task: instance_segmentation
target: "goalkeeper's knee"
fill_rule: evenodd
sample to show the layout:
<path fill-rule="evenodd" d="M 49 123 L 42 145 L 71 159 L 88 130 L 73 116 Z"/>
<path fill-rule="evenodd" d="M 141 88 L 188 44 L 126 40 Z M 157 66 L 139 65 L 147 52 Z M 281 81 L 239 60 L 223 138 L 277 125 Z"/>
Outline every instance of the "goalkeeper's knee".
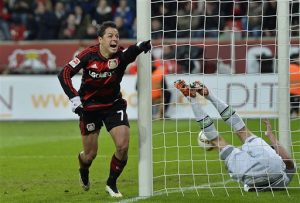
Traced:
<path fill-rule="evenodd" d="M 199 122 L 200 126 L 203 131 L 205 135 L 209 141 L 214 139 L 218 137 L 218 133 L 216 129 L 212 119 L 208 116 L 204 117 L 206 118 L 196 121 Z"/>
<path fill-rule="evenodd" d="M 245 127 L 245 124 L 241 118 L 231 106 L 229 106 L 223 110 L 220 114 L 223 120 L 236 131 L 237 131 Z"/>

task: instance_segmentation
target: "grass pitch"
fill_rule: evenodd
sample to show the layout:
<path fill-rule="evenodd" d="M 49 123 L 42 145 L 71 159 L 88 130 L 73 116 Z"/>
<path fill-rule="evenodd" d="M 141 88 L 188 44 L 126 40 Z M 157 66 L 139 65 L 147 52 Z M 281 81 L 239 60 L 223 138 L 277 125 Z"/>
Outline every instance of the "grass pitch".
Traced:
<path fill-rule="evenodd" d="M 255 193 L 244 193 L 236 183 L 230 182 L 222 163 L 217 160 L 218 153 L 214 151 L 205 151 L 197 147 L 196 139 L 199 129 L 196 122 L 186 120 L 182 121 L 153 121 L 153 137 L 154 185 L 155 195 L 151 198 L 146 199 L 138 198 L 138 140 L 137 125 L 135 121 L 131 121 L 131 137 L 128 164 L 118 182 L 118 187 L 125 197 L 120 200 L 112 199 L 105 193 L 104 189 L 109 170 L 109 163 L 114 150 L 113 142 L 107 132 L 103 129 L 99 139 L 99 150 L 98 155 L 90 170 L 91 188 L 89 192 L 84 192 L 79 185 L 77 155 L 82 148 L 80 135 L 77 121 L 35 122 L 0 122 L 0 202 L 56 202 L 113 202 L 117 201 L 128 202 L 136 201 L 143 202 L 251 202 L 297 202 L 300 198 L 300 186 L 299 175 L 295 175 L 288 191 Z M 300 129 L 299 120 L 294 120 L 292 124 L 293 152 L 296 162 L 300 162 Z M 218 122 L 218 129 L 227 140 L 235 145 L 241 144 L 222 122 Z M 246 125 L 259 136 L 264 129 L 258 120 L 248 120 Z M 276 129 L 277 121 L 273 120 Z"/>

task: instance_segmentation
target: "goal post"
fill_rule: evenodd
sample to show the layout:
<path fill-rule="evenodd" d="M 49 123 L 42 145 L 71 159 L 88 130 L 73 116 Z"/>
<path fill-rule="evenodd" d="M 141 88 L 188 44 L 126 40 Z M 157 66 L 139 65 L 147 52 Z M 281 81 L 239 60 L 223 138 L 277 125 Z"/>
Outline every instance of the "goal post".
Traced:
<path fill-rule="evenodd" d="M 208 151 L 200 147 L 197 141 L 200 129 L 199 124 L 195 121 L 190 102 L 174 87 L 174 81 L 181 79 L 185 80 L 189 84 L 197 80 L 206 84 L 215 95 L 233 107 L 241 116 L 252 133 L 264 139 L 265 127 L 262 122 L 263 118 L 271 118 L 275 135 L 279 137 L 279 141 L 297 162 L 300 154 L 299 148 L 300 138 L 295 135 L 299 132 L 293 132 L 290 121 L 289 66 L 291 49 L 300 51 L 299 39 L 291 40 L 291 28 L 289 22 L 291 15 L 289 8 L 293 2 L 287 0 L 249 1 L 189 0 L 137 0 L 137 41 L 147 40 L 151 38 L 154 45 L 151 54 L 141 54 L 138 58 L 138 120 L 139 142 L 139 196 L 145 197 L 156 195 L 175 193 L 190 194 L 195 192 L 198 196 L 217 193 L 221 191 L 229 197 L 232 191 L 244 194 L 243 185 L 232 181 L 217 151 Z M 199 95 L 197 98 L 203 109 L 214 121 L 219 134 L 232 145 L 238 146 L 242 144 L 231 127 L 222 121 L 219 114 L 211 103 Z M 152 74 L 151 65 L 159 68 L 164 74 L 162 89 L 163 97 L 167 91 L 171 96 L 170 100 L 167 105 L 165 97 L 160 101 L 152 103 Z M 159 115 L 151 115 L 158 105 L 163 106 L 163 113 Z M 295 181 L 291 188 L 300 188 L 300 184 Z M 268 5 L 272 9 L 269 13 L 264 10 Z M 295 175 L 296 180 L 300 177 Z"/>
<path fill-rule="evenodd" d="M 289 13 L 289 0 L 279 0 L 277 4 L 277 20 L 278 36 L 277 40 L 278 52 L 278 76 L 279 98 L 278 112 L 279 116 L 279 133 L 280 131 L 279 141 L 287 151 L 291 154 L 291 146 L 290 123 L 290 110 L 289 77 L 289 54 L 290 44 Z"/>
<path fill-rule="evenodd" d="M 138 115 L 139 156 L 138 170 L 139 184 L 139 196 L 151 196 L 153 191 L 153 185 L 152 152 L 152 111 L 151 106 L 152 106 L 151 93 L 151 58 L 149 53 L 139 55 L 138 60 Z M 151 15 L 150 13 L 151 9 L 151 5 L 150 1 L 146 0 L 137 0 L 137 41 L 143 41 L 151 39 Z"/>

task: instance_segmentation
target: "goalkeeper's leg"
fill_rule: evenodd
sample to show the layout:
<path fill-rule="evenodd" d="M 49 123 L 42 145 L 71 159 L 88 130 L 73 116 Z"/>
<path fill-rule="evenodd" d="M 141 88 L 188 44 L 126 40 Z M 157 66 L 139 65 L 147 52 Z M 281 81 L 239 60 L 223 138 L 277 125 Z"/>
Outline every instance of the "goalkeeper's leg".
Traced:
<path fill-rule="evenodd" d="M 213 121 L 202 108 L 196 98 L 196 94 L 195 89 L 191 89 L 185 82 L 184 80 L 179 80 L 175 81 L 174 85 L 186 98 L 190 100 L 193 112 L 196 120 L 199 124 L 201 129 L 204 133 L 208 140 L 209 141 L 215 146 L 221 150 L 227 145 L 226 141 L 221 137 L 218 134 Z"/>
<path fill-rule="evenodd" d="M 231 127 L 232 127 L 239 137 L 243 142 L 247 139 L 247 137 L 251 136 L 251 132 L 246 128 L 245 124 L 241 118 L 235 110 L 229 105 L 217 97 L 210 91 L 208 89 L 205 85 L 198 81 L 195 82 L 191 84 L 191 88 L 195 89 L 200 95 L 205 97 L 206 99 L 210 100 L 219 113 L 221 117 L 225 122 L 227 124 Z"/>
<path fill-rule="evenodd" d="M 200 125 L 201 130 L 202 130 L 207 138 L 210 142 L 211 143 L 221 151 L 224 147 L 228 145 L 228 144 L 223 137 L 219 136 L 218 132 L 216 129 L 212 119 L 210 118 L 202 108 L 198 101 L 194 98 L 190 98 L 192 109 L 196 120 Z"/>
<path fill-rule="evenodd" d="M 218 137 L 218 133 L 216 129 L 213 121 L 206 113 L 202 108 L 198 101 L 197 102 L 196 98 L 190 98 L 192 109 L 196 120 L 200 125 L 201 130 L 203 131 L 205 135 L 208 139 L 210 141 Z"/>
<path fill-rule="evenodd" d="M 185 97 L 191 101 L 192 109 L 194 113 L 196 121 L 199 122 L 200 126 L 203 131 L 205 135 L 208 139 L 209 141 L 214 139 L 218 137 L 218 133 L 211 118 L 203 111 L 200 105 L 196 99 L 196 92 L 195 90 L 190 88 L 186 83 L 184 80 L 178 80 L 174 82 L 175 89 L 176 87 Z"/>

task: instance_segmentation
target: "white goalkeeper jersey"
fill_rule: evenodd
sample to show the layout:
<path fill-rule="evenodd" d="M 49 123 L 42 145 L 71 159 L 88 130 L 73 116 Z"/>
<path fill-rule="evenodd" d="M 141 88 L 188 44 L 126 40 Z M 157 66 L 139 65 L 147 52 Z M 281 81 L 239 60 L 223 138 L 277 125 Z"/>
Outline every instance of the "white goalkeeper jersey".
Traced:
<path fill-rule="evenodd" d="M 239 148 L 230 145 L 223 149 L 220 153 L 221 159 L 225 160 L 225 163 L 228 169 L 229 174 L 231 178 L 248 186 L 249 188 L 253 187 L 268 188 L 266 187 L 279 188 L 283 188 L 287 186 L 291 180 L 296 169 L 291 170 L 287 170 L 285 164 L 280 156 L 276 153 L 274 149 L 262 139 L 258 137 L 253 135 L 247 139 L 243 145 Z"/>

